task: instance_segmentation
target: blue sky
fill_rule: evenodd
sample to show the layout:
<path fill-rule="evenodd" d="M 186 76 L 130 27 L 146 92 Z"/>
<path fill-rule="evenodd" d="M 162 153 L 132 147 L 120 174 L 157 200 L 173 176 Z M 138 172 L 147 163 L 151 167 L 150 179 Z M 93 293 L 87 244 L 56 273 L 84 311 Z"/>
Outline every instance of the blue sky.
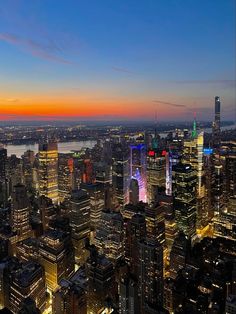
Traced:
<path fill-rule="evenodd" d="M 222 100 L 222 115 L 224 119 L 235 117 L 235 1 L 231 0 L 135 0 L 88 0 L 84 1 L 74 0 L 4 0 L 0 8 L 0 108 L 5 118 L 27 115 L 32 120 L 38 111 L 42 118 L 48 115 L 62 115 L 68 107 L 71 114 L 79 117 L 88 116 L 109 116 L 115 119 L 122 117 L 152 118 L 154 111 L 158 111 L 159 119 L 180 120 L 192 119 L 193 112 L 197 111 L 199 119 L 212 119 L 214 96 L 219 95 Z"/>

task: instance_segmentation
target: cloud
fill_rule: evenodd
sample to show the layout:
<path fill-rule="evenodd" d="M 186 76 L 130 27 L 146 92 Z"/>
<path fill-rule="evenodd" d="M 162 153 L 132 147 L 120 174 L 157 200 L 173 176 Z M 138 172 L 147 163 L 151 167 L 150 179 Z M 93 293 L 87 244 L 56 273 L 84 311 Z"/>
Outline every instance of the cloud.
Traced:
<path fill-rule="evenodd" d="M 234 86 L 235 88 L 236 80 L 232 79 L 224 79 L 222 80 L 181 80 L 171 81 L 172 83 L 188 85 L 188 84 L 197 85 L 203 85 L 207 84 L 207 85 L 211 84 L 212 85 L 216 84 L 221 85 Z"/>
<path fill-rule="evenodd" d="M 134 72 L 127 70 L 129 69 L 121 68 L 113 66 L 112 69 L 117 72 L 120 72 L 130 74 L 136 74 Z"/>
<path fill-rule="evenodd" d="M 173 103 L 161 101 L 159 100 L 153 100 L 153 102 L 159 104 L 166 105 L 174 107 L 186 107 L 186 105 Z"/>
<path fill-rule="evenodd" d="M 46 39 L 46 42 L 42 43 L 31 39 L 26 38 L 26 39 L 14 34 L 4 33 L 0 33 L 0 40 L 19 47 L 25 50 L 31 54 L 32 56 L 40 58 L 48 61 L 52 61 L 65 64 L 71 64 L 73 63 L 69 61 L 57 55 L 57 54 L 62 52 L 62 49 L 53 41 L 49 39 Z"/>
<path fill-rule="evenodd" d="M 10 102 L 18 102 L 19 100 L 15 98 L 7 98 L 9 99 L 5 99 L 5 101 Z"/>

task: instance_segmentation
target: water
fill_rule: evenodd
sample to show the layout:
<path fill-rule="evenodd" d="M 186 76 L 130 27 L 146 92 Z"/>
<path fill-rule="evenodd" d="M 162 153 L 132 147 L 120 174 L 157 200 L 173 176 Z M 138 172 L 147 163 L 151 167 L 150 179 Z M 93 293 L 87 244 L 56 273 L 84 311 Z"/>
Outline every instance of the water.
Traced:
<path fill-rule="evenodd" d="M 79 150 L 82 148 L 93 148 L 96 143 L 96 141 L 90 140 L 88 141 L 80 141 L 66 142 L 62 142 L 58 143 L 58 151 L 61 153 L 68 153 L 74 150 Z M 4 146 L 6 147 L 8 156 L 10 156 L 14 153 L 17 157 L 21 157 L 27 150 L 31 150 L 35 152 L 36 154 L 38 151 L 38 144 L 36 143 L 34 144 L 27 144 L 15 145 L 11 144 Z M 220 128 L 223 130 L 231 129 L 235 128 L 235 125 L 228 125 Z M 212 132 L 212 128 L 206 128 L 202 130 L 205 132 L 210 133 Z M 162 137 L 166 137 L 168 133 L 168 131 L 163 133 L 158 134 Z"/>
<path fill-rule="evenodd" d="M 66 142 L 62 142 L 58 143 L 58 151 L 61 153 L 68 153 L 74 150 L 79 150 L 82 148 L 93 148 L 96 143 L 96 141 L 90 140 L 88 141 L 80 141 Z M 9 156 L 13 154 L 20 158 L 27 150 L 31 150 L 35 152 L 36 154 L 38 151 L 38 143 L 34 143 L 36 144 L 28 144 L 12 145 L 14 144 L 4 145 L 7 150 L 8 157 Z"/>

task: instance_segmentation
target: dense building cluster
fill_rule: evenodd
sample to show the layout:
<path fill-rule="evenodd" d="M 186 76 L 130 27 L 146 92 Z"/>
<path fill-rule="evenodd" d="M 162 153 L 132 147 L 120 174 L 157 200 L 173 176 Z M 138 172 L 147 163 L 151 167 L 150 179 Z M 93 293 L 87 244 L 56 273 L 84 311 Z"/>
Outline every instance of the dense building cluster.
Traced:
<path fill-rule="evenodd" d="M 220 128 L 220 98 L 216 97 L 212 136 L 206 147 L 203 133 L 198 128 L 195 119 L 192 130 L 176 130 L 163 139 L 156 132 L 146 131 L 136 136 L 125 134 L 107 134 L 99 139 L 93 148 L 65 153 L 59 153 L 56 138 L 42 139 L 37 152 L 26 151 L 20 159 L 14 155 L 8 156 L 6 147 L 0 148 L 0 308 L 7 313 L 80 314 L 112 313 L 129 314 L 204 313 L 214 314 L 227 313 L 236 313 L 236 142 L 223 139 Z"/>

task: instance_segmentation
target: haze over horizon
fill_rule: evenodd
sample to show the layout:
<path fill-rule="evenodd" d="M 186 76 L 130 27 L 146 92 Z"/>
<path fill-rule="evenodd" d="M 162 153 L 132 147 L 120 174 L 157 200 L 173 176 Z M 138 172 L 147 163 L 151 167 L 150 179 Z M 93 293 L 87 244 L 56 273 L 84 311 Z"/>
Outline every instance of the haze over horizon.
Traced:
<path fill-rule="evenodd" d="M 191 121 L 196 111 L 198 120 L 212 121 L 214 112 L 214 96 L 220 96 L 222 105 L 222 120 L 235 120 L 236 113 L 235 37 L 236 37 L 235 22 L 236 5 L 234 0 L 222 1 L 191 1 L 158 0 L 136 1 L 132 0 L 113 2 L 106 0 L 102 1 L 47 1 L 5 0 L 0 9 L 0 58 L 1 62 L 0 85 L 0 120 L 41 120 L 45 121 L 56 120 L 103 120 L 153 120 L 156 112 L 158 121 Z"/>

